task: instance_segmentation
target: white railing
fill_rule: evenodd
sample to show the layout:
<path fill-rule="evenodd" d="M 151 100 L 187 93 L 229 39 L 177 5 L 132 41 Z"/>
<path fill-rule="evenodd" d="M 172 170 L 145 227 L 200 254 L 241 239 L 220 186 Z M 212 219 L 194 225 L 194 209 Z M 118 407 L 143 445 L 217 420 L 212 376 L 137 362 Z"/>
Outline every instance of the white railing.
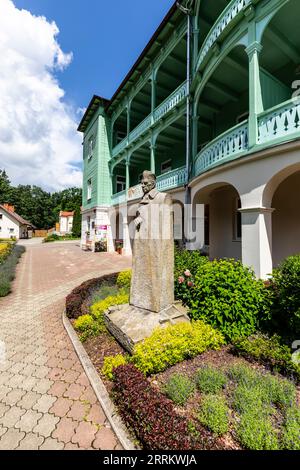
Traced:
<path fill-rule="evenodd" d="M 248 150 L 248 120 L 227 131 L 216 138 L 199 152 L 196 158 L 195 167 L 195 176 L 218 164 L 222 164 L 224 160 L 236 158 L 242 153 Z"/>
<path fill-rule="evenodd" d="M 300 98 L 296 99 L 294 98 L 275 107 L 263 113 L 258 116 L 258 143 L 261 144 L 271 142 L 276 139 L 283 140 L 287 137 L 293 137 L 294 134 L 299 135 L 300 131 Z"/>
<path fill-rule="evenodd" d="M 210 31 L 204 42 L 202 46 L 197 64 L 197 68 L 200 66 L 208 52 L 217 41 L 223 32 L 237 16 L 244 8 L 250 4 L 252 0 L 232 0 L 228 5 L 223 11 Z"/>
<path fill-rule="evenodd" d="M 186 169 L 185 167 L 181 167 L 161 175 L 157 177 L 157 188 L 160 192 L 161 191 L 174 188 L 181 186 L 183 186 L 186 182 Z"/>
<path fill-rule="evenodd" d="M 123 191 L 112 195 L 111 199 L 112 203 L 112 205 L 116 205 L 121 204 L 126 201 L 126 191 Z"/>
<path fill-rule="evenodd" d="M 143 195 L 143 193 L 141 185 L 140 184 L 133 187 L 129 188 L 127 196 L 127 200 L 129 201 L 137 199 L 140 199 Z"/>
<path fill-rule="evenodd" d="M 159 120 L 175 107 L 186 98 L 187 94 L 187 81 L 181 85 L 169 96 L 155 109 L 154 114 L 154 122 L 157 122 Z"/>

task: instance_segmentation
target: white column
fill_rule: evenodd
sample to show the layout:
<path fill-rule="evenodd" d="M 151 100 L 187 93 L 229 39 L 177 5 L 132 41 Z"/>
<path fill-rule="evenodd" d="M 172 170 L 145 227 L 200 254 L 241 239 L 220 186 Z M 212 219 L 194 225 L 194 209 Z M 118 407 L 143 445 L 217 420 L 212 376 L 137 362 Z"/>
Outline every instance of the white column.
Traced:
<path fill-rule="evenodd" d="M 242 262 L 253 269 L 258 278 L 267 279 L 272 273 L 273 264 L 272 261 L 272 213 L 274 209 L 261 207 L 239 209 L 242 214 Z"/>
<path fill-rule="evenodd" d="M 131 244 L 129 230 L 128 221 L 127 216 L 124 216 L 123 214 L 123 255 L 127 256 L 131 256 L 132 254 Z"/>

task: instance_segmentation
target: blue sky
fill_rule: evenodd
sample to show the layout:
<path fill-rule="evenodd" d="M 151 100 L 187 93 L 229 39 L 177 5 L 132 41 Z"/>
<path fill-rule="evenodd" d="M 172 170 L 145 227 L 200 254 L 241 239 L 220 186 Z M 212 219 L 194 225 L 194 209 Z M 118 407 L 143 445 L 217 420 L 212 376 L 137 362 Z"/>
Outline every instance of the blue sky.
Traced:
<path fill-rule="evenodd" d="M 76 107 L 83 108 L 88 104 L 93 94 L 98 94 L 106 98 L 111 97 L 131 67 L 174 1 L 170 0 L 84 0 L 14 0 L 15 7 L 27 9 L 34 15 L 44 15 L 48 21 L 55 21 L 60 31 L 57 39 L 64 52 L 73 52 L 73 62 L 62 72 L 57 75 L 62 88 L 66 91 L 65 99 Z"/>

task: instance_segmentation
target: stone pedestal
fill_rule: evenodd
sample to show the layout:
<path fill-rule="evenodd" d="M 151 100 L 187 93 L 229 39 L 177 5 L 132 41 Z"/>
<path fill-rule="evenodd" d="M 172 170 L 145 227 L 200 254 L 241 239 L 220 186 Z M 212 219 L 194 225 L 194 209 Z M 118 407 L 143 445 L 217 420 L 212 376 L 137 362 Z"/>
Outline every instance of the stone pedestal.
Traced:
<path fill-rule="evenodd" d="M 104 315 L 105 324 L 107 328 L 123 347 L 130 353 L 132 353 L 135 345 L 152 334 L 153 330 L 158 327 L 164 327 L 170 324 L 176 324 L 182 322 L 188 322 L 190 321 L 185 309 L 180 302 L 175 302 L 175 303 L 165 308 L 161 312 L 157 313 L 127 304 L 118 306 L 111 307 Z"/>

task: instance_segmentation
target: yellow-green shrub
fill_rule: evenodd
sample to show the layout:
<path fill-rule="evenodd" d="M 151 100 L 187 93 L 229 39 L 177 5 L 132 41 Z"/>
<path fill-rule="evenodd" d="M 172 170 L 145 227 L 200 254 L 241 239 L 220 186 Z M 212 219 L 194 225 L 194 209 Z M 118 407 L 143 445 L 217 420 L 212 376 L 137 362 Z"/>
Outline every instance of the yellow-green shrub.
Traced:
<path fill-rule="evenodd" d="M 109 296 L 105 299 L 98 302 L 92 305 L 90 309 L 91 315 L 93 318 L 101 321 L 103 318 L 103 313 L 110 307 L 114 305 L 120 305 L 125 304 L 129 302 L 129 294 L 124 291 L 120 291 L 120 293 L 114 296 Z"/>
<path fill-rule="evenodd" d="M 201 321 L 197 321 L 190 323 L 182 323 L 175 325 L 170 325 L 165 328 L 159 328 L 155 329 L 151 336 L 135 346 L 132 361 L 140 371 L 146 374 L 151 374 L 160 372 L 177 363 L 187 359 L 192 358 L 202 353 L 208 349 L 218 349 L 225 343 L 224 338 L 221 333 L 215 330 L 210 326 Z"/>
<path fill-rule="evenodd" d="M 0 263 L 6 259 L 11 252 L 12 248 L 12 244 L 8 242 L 1 242 L 0 245 Z"/>
<path fill-rule="evenodd" d="M 128 358 L 121 354 L 119 354 L 115 356 L 108 356 L 104 358 L 104 362 L 102 370 L 101 369 L 102 374 L 110 380 L 114 379 L 113 370 L 116 368 L 122 365 L 123 365 L 127 364 L 128 360 Z"/>
<path fill-rule="evenodd" d="M 80 333 L 79 337 L 82 342 L 86 341 L 89 337 L 93 337 L 98 335 L 105 330 L 104 324 L 103 323 L 96 320 L 90 315 L 83 315 L 74 321 L 74 329 Z"/>
<path fill-rule="evenodd" d="M 131 270 L 127 270 L 120 273 L 119 274 L 117 278 L 117 283 L 118 287 L 129 288 L 130 288 L 132 272 Z"/>

